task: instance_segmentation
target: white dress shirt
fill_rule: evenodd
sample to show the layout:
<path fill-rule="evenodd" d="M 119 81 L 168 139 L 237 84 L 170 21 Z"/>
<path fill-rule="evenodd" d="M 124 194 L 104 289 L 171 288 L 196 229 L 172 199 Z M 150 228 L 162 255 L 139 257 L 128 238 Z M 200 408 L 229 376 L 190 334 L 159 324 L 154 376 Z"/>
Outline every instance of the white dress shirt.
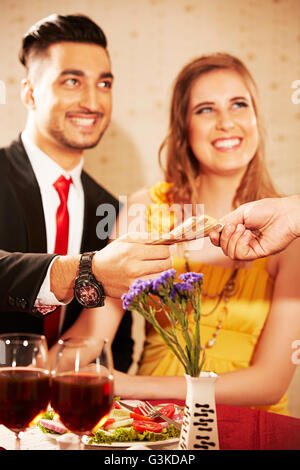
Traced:
<path fill-rule="evenodd" d="M 81 179 L 81 174 L 83 163 L 83 158 L 75 168 L 68 172 L 63 169 L 53 160 L 36 146 L 30 139 L 25 129 L 21 136 L 25 149 L 31 164 L 40 189 L 46 228 L 47 246 L 47 253 L 54 253 L 56 236 L 56 213 L 60 203 L 59 195 L 53 185 L 56 180 L 62 175 L 68 179 L 71 177 L 73 182 L 70 186 L 68 198 L 69 226 L 68 254 L 79 254 L 80 252 L 83 228 L 84 208 L 84 194 Z M 51 262 L 46 276 L 36 300 L 39 303 L 50 305 L 62 305 L 50 290 L 50 276 Z"/>

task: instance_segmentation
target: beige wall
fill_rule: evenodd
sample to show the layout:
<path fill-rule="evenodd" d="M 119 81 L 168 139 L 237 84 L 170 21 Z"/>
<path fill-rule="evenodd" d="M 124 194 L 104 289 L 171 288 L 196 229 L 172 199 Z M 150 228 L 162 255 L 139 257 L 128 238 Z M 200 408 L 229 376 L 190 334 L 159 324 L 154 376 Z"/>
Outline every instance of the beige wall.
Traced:
<path fill-rule="evenodd" d="M 300 191 L 300 166 L 299 149 L 300 105 L 292 104 L 292 82 L 300 78 L 300 0 L 88 0 L 1 0 L 0 5 L 0 79 L 6 83 L 7 105 L 0 105 L 0 144 L 7 144 L 24 125 L 26 114 L 19 100 L 19 83 L 23 73 L 22 67 L 18 64 L 17 57 L 21 36 L 33 22 L 53 12 L 66 13 L 82 12 L 89 15 L 102 26 L 108 37 L 113 69 L 116 79 L 114 89 L 114 110 L 111 126 L 100 145 L 87 153 L 86 167 L 96 179 L 117 194 L 128 194 L 142 186 L 151 184 L 161 176 L 157 161 L 158 148 L 166 132 L 171 84 L 179 70 L 186 62 L 200 54 L 220 50 L 232 53 L 244 60 L 256 78 L 264 105 L 269 136 L 267 153 L 270 170 L 280 190 L 286 193 Z"/>
<path fill-rule="evenodd" d="M 19 83 L 23 75 L 23 71 L 17 60 L 20 38 L 30 25 L 39 19 L 52 13 L 72 13 L 79 12 L 87 14 L 102 26 L 108 37 L 114 75 L 116 79 L 114 87 L 114 111 L 110 128 L 98 147 L 87 152 L 86 169 L 100 182 L 117 195 L 129 194 L 140 187 L 151 185 L 161 176 L 157 161 L 158 148 L 166 132 L 170 91 L 172 82 L 180 68 L 189 60 L 201 54 L 216 51 L 225 51 L 236 55 L 246 62 L 257 81 L 264 106 L 268 134 L 267 157 L 271 173 L 279 190 L 287 194 L 300 192 L 300 167 L 299 148 L 300 104 L 292 103 L 292 83 L 300 78 L 300 0 L 70 0 L 0 0 L 0 78 L 6 85 L 6 104 L 0 104 L 0 145 L 7 144 L 24 126 L 26 114 L 19 100 Z M 294 412 L 300 416 L 300 398 L 294 385 Z"/>

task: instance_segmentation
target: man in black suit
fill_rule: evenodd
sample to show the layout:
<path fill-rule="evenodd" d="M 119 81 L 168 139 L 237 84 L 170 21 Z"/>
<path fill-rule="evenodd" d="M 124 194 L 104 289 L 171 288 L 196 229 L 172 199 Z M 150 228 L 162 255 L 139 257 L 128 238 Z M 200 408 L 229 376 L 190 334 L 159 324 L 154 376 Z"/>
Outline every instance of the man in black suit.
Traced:
<path fill-rule="evenodd" d="M 28 111 L 26 126 L 20 137 L 8 147 L 0 150 L 0 248 L 10 252 L 53 253 L 58 239 L 67 235 L 59 235 L 57 221 L 59 205 L 64 203 L 54 188 L 58 179 L 63 177 L 69 184 L 67 204 L 68 229 L 67 240 L 69 255 L 104 249 L 109 240 L 109 232 L 119 210 L 118 201 L 82 170 L 83 150 L 97 145 L 110 122 L 112 102 L 111 91 L 113 80 L 105 36 L 102 30 L 88 18 L 80 15 L 52 15 L 33 26 L 24 37 L 19 59 L 28 71 L 22 85 L 22 99 Z M 16 312 L 10 310 L 6 315 L 1 315 L 0 332 L 21 332 L 43 333 L 45 319 L 24 313 L 18 308 Z M 127 371 L 131 361 L 132 340 L 130 336 L 131 328 L 131 317 L 126 313 L 115 338 L 113 349 L 116 369 Z M 60 335 L 75 322 L 83 307 L 74 299 L 67 308 L 61 324 Z M 110 215 L 96 216 L 97 208 L 103 204 L 111 208 Z M 95 232 L 102 219 L 103 225 L 102 233 Z M 54 298 L 50 291 L 49 305 Z M 12 307 L 16 301 L 11 297 Z"/>

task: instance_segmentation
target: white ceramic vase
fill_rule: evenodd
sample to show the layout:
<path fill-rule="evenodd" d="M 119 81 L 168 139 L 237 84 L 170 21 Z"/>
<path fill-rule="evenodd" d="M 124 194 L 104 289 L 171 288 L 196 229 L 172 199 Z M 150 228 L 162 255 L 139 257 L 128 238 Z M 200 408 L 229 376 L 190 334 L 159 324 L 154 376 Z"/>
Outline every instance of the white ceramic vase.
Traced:
<path fill-rule="evenodd" d="M 184 450 L 218 450 L 219 446 L 215 398 L 215 382 L 218 376 L 214 373 L 210 372 L 201 372 L 199 377 L 192 377 L 186 374 L 187 390 L 186 403 L 179 444 L 179 449 Z"/>

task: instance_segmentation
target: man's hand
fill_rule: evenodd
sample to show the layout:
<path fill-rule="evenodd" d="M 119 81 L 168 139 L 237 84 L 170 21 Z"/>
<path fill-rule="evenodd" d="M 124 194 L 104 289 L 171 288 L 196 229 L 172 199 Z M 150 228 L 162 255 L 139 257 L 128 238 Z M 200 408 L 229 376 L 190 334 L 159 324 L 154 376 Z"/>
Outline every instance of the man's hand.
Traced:
<path fill-rule="evenodd" d="M 103 284 L 106 294 L 111 297 L 120 298 L 122 294 L 127 292 L 132 283 L 139 278 L 148 278 L 156 277 L 164 271 L 171 268 L 172 265 L 169 247 L 162 245 L 149 245 L 150 240 L 149 234 L 129 233 L 116 240 L 95 254 L 92 261 L 92 271 L 96 278 Z M 68 255 L 64 256 L 57 256 L 54 261 L 51 269 L 50 278 L 50 284 L 51 290 L 59 301 L 66 303 L 71 301 L 74 294 L 73 290 L 79 267 L 80 255 Z"/>
<path fill-rule="evenodd" d="M 221 246 L 224 253 L 232 259 L 245 260 L 251 260 L 273 254 L 282 250 L 288 246 L 294 239 L 300 236 L 300 196 L 291 196 L 284 198 L 274 198 L 264 199 L 245 204 L 223 218 L 221 222 L 225 222 L 225 226 L 221 234 L 214 232 L 210 232 L 210 238 L 212 243 L 217 246 Z"/>
<path fill-rule="evenodd" d="M 95 253 L 92 266 L 95 277 L 103 284 L 106 294 L 112 297 L 121 297 L 122 294 L 127 292 L 131 284 L 139 278 L 143 278 L 156 277 L 164 271 L 171 268 L 172 265 L 169 247 L 162 245 L 149 245 L 149 234 L 133 233 L 128 233 L 109 244 L 103 249 Z"/>

